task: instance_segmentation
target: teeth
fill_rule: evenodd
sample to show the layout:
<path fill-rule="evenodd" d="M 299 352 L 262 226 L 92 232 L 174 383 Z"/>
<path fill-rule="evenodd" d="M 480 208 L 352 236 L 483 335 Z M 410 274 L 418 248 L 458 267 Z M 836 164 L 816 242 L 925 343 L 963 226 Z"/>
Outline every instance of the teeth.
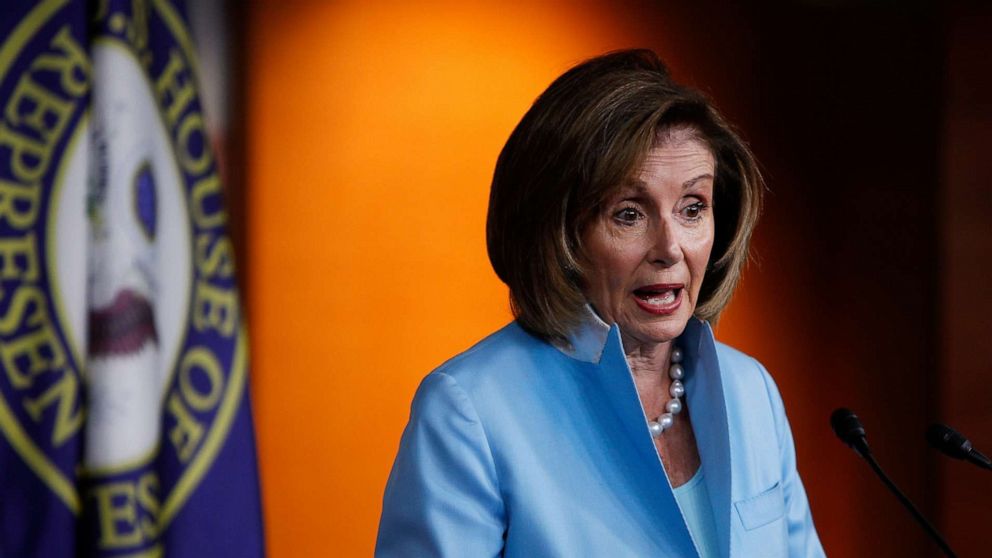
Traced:
<path fill-rule="evenodd" d="M 659 294 L 661 295 L 654 295 L 650 296 L 645 299 L 649 304 L 658 304 L 656 305 L 667 304 L 673 302 L 675 298 L 675 292 L 670 290 Z"/>

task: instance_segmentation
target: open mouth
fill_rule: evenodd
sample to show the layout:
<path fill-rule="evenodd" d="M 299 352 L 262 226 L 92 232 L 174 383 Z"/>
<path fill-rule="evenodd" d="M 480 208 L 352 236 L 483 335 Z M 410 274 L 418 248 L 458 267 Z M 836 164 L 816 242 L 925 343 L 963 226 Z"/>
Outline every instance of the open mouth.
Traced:
<path fill-rule="evenodd" d="M 641 287 L 633 291 L 634 299 L 641 308 L 652 314 L 665 315 L 673 313 L 680 305 L 682 300 L 683 284 L 656 284 Z"/>
<path fill-rule="evenodd" d="M 154 312 L 148 300 L 143 296 L 129 289 L 126 289 L 117 293 L 112 303 L 106 307 L 91 309 L 89 316 L 89 354 L 94 357 L 135 353 L 149 340 L 158 340 L 154 322 Z"/>

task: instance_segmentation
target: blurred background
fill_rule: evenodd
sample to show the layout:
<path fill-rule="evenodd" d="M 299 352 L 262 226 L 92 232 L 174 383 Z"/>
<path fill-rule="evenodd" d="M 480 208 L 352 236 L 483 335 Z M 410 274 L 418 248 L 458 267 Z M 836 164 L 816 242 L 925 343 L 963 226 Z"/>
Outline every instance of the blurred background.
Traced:
<path fill-rule="evenodd" d="M 252 344 L 252 388 L 269 552 L 274 556 L 369 556 L 372 550 L 386 480 L 417 384 L 430 370 L 510 320 L 506 290 L 492 272 L 485 253 L 484 225 L 490 176 L 501 146 L 535 97 L 562 71 L 588 57 L 619 48 L 648 47 L 662 55 L 678 79 L 703 89 L 742 131 L 763 165 L 770 192 L 742 285 L 717 329 L 717 337 L 763 360 L 780 385 L 797 442 L 799 466 L 828 556 L 936 557 L 936 550 L 855 454 L 833 438 L 827 419 L 834 408 L 847 405 L 860 414 L 879 462 L 963 556 L 983 556 L 992 540 L 992 476 L 963 462 L 952 462 L 927 448 L 922 434 L 929 423 L 944 420 L 970 437 L 978 449 L 992 448 L 992 159 L 992 9 L 984 3 L 865 0 L 664 3 L 642 0 L 506 1 L 254 1 L 189 3 L 202 59 L 204 99 L 221 148 Z"/>

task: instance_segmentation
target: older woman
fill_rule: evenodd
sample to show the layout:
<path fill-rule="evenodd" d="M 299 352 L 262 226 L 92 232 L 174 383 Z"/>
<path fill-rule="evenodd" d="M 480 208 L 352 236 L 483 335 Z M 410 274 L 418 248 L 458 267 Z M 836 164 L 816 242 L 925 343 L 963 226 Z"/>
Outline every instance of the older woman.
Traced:
<path fill-rule="evenodd" d="M 509 287 L 515 321 L 430 373 L 420 386 L 386 490 L 376 556 L 548 556 L 799 557 L 823 555 L 796 466 L 792 437 L 777 387 L 759 362 L 714 340 L 710 325 L 729 301 L 746 255 L 763 185 L 750 151 L 702 95 L 673 81 L 653 52 L 625 50 L 589 60 L 564 73 L 540 96 L 511 135 L 499 158 L 492 185 L 487 229 L 489 253 L 495 271 Z"/>

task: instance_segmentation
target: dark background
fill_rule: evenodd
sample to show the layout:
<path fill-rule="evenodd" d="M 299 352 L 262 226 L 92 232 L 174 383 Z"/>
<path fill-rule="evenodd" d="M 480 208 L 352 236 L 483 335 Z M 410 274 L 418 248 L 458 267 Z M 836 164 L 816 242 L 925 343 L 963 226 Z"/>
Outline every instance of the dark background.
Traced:
<path fill-rule="evenodd" d="M 768 362 L 784 392 L 798 446 L 799 462 L 827 554 L 841 556 L 931 556 L 939 553 L 866 466 L 831 436 L 827 418 L 838 405 L 855 409 L 868 429 L 869 441 L 882 466 L 941 530 L 960 556 L 985 556 L 992 541 L 992 475 L 962 462 L 952 462 L 927 448 L 922 434 L 932 421 L 945 421 L 968 435 L 978 449 L 992 449 L 992 297 L 988 286 L 992 276 L 992 142 L 992 18 L 987 4 L 912 2 L 778 2 L 730 8 L 723 2 L 703 1 L 688 6 L 666 5 L 656 17 L 683 19 L 677 76 L 704 86 L 745 133 L 764 168 L 770 190 L 755 243 L 756 259 L 746 274 L 760 274 L 775 288 L 767 315 L 782 338 L 796 347 L 794 359 L 780 367 Z"/>

